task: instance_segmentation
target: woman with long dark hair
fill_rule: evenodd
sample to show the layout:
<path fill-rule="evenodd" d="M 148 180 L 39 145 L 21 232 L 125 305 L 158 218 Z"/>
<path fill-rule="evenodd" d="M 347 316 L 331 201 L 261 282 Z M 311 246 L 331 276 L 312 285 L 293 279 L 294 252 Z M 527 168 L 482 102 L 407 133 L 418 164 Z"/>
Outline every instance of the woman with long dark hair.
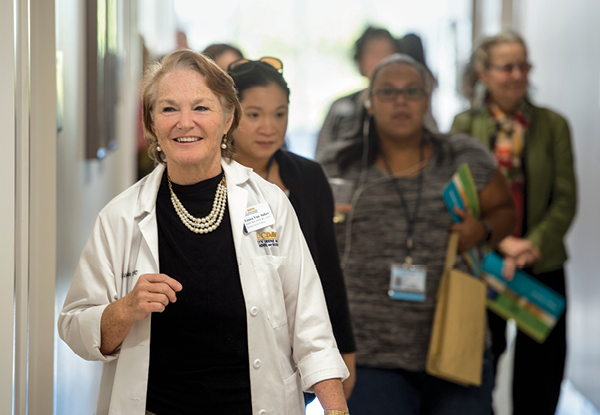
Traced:
<path fill-rule="evenodd" d="M 276 185 L 286 193 L 295 211 L 320 276 L 337 345 L 352 375 L 343 383 L 346 397 L 350 396 L 353 386 L 355 369 L 354 358 L 355 347 L 342 272 L 340 266 L 333 226 L 333 197 L 326 177 L 320 164 L 282 149 L 287 128 L 289 97 L 290 91 L 282 73 L 283 65 L 279 59 L 269 57 L 256 61 L 241 60 L 230 65 L 229 73 L 234 81 L 244 113 L 239 129 L 232 136 L 236 161 L 251 168 L 264 179 Z"/>
<path fill-rule="evenodd" d="M 381 62 L 372 75 L 366 102 L 368 114 L 362 133 L 326 164 L 330 176 L 343 178 L 355 183 L 352 205 L 345 222 L 336 225 L 357 345 L 357 382 L 348 406 L 354 415 L 380 413 L 427 414 L 489 414 L 491 410 L 491 393 L 494 384 L 489 333 L 487 337 L 481 386 L 465 387 L 428 375 L 425 369 L 438 288 L 442 275 L 450 230 L 459 233 L 459 250 L 464 251 L 485 243 L 495 244 L 510 232 L 516 219 L 510 193 L 489 151 L 475 139 L 465 135 L 437 135 L 424 127 L 424 118 L 430 103 L 431 86 L 425 68 L 407 55 L 395 54 Z M 478 220 L 465 211 L 455 211 L 463 221 L 454 225 L 442 196 L 443 189 L 463 163 L 468 163 L 478 194 L 482 217 Z M 396 275 L 405 276 L 408 285 L 396 287 Z M 459 257 L 455 267 L 468 271 L 468 265 Z"/>

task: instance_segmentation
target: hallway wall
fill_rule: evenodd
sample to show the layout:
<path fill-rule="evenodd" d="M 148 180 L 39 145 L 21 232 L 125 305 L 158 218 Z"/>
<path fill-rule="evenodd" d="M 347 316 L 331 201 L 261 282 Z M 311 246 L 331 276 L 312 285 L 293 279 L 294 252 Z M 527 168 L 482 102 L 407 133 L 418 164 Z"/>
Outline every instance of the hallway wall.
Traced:
<path fill-rule="evenodd" d="M 81 252 L 86 242 L 98 212 L 108 201 L 135 181 L 136 165 L 137 76 L 141 71 L 141 57 L 139 51 L 139 39 L 130 35 L 135 32 L 135 20 L 130 15 L 135 12 L 135 2 L 119 1 L 124 13 L 121 37 L 127 48 L 127 53 L 121 62 L 124 76 L 120 88 L 121 98 L 117 110 L 117 150 L 110 153 L 102 160 L 86 160 L 84 156 L 85 130 L 85 0 L 56 0 L 57 50 L 63 52 L 64 66 L 64 112 L 63 129 L 58 135 L 58 230 L 56 299 L 55 303 L 57 319 L 73 276 Z M 66 415 L 95 414 L 101 367 L 98 362 L 87 362 L 76 356 L 56 334 L 55 378 L 56 382 L 54 414 Z"/>
<path fill-rule="evenodd" d="M 0 113 L 0 141 L 5 157 L 0 166 L 0 185 L 3 195 L 0 205 L 0 227 L 3 231 L 0 237 L 0 279 L 3 289 L 0 293 L 0 312 L 3 317 L 0 321 L 0 331 L 5 334 L 0 338 L 0 350 L 6 351 L 13 350 L 14 338 L 13 332 L 15 312 L 14 308 L 15 286 L 15 213 L 16 190 L 15 186 L 16 154 L 15 109 L 15 98 L 16 92 L 15 79 L 14 4 L 10 2 L 1 2 L 0 7 L 0 55 L 2 59 L 0 63 L 0 77 L 3 81 L 0 90 L 0 100 L 3 104 L 3 109 Z M 13 382 L 13 353 L 1 353 L 0 358 L 0 413 L 8 413 L 12 410 Z"/>
<path fill-rule="evenodd" d="M 600 256 L 597 251 L 600 244 L 600 221 L 597 216 L 600 209 L 600 83 L 600 2 L 585 0 L 516 0 L 515 20 L 530 49 L 530 59 L 534 66 L 530 78 L 534 91 L 532 95 L 535 102 L 554 109 L 566 116 L 570 123 L 576 160 L 576 169 L 579 185 L 578 214 L 567 238 L 570 259 L 567 264 L 568 316 L 568 358 L 566 375 L 596 406 L 600 407 L 600 348 L 600 321 L 597 317 L 600 313 L 600 280 L 597 276 L 600 265 Z"/>

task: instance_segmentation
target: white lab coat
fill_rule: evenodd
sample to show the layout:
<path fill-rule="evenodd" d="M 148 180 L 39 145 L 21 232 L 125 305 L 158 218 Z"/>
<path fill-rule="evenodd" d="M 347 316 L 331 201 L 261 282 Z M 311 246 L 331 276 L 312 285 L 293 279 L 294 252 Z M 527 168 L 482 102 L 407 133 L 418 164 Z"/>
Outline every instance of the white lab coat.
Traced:
<path fill-rule="evenodd" d="M 237 163 L 223 160 L 222 165 L 227 181 L 228 203 L 234 242 L 247 313 L 248 347 L 253 415 L 304 414 L 302 390 L 308 390 L 317 382 L 332 378 L 347 378 L 348 372 L 336 347 L 319 278 L 293 209 L 282 191 Z M 59 335 L 82 359 L 104 361 L 97 414 L 144 415 L 149 363 L 151 316 L 134 324 L 116 353 L 105 357 L 99 350 L 101 342 L 100 324 L 103 311 L 108 304 L 126 295 L 134 287 L 139 275 L 159 272 L 158 240 L 155 203 L 164 167 L 159 165 L 152 173 L 112 200 L 100 213 L 81 257 L 58 322 Z M 247 208 L 264 202 L 268 203 L 275 219 L 274 225 L 249 233 L 244 232 L 244 216 Z"/>

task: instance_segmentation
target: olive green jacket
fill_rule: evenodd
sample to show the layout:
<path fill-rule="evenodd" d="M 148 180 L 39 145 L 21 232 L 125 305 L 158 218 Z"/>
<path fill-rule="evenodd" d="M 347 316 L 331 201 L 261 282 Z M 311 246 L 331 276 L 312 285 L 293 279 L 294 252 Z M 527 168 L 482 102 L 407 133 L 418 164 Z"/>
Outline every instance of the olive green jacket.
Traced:
<path fill-rule="evenodd" d="M 526 112 L 530 118 L 530 125 L 525 136 L 526 209 L 527 233 L 525 237 L 541 250 L 542 257 L 533 267 L 534 274 L 561 269 L 568 256 L 564 245 L 564 237 L 575 215 L 577 198 L 576 193 L 576 184 L 569 128 L 565 119 L 551 110 L 537 107 L 526 101 Z M 462 113 L 456 116 L 451 128 L 451 132 L 464 132 L 477 138 L 489 147 L 491 137 L 496 133 L 496 127 L 486 106 L 482 106 Z"/>

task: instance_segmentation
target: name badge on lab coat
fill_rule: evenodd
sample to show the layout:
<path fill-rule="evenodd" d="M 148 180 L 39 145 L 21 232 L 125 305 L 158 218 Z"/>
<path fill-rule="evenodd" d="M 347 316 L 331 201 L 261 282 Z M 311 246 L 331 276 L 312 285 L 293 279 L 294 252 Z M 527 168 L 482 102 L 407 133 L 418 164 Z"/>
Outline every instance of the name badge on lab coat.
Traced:
<path fill-rule="evenodd" d="M 262 203 L 247 208 L 244 219 L 244 232 L 249 233 L 263 228 L 274 224 L 275 220 L 268 204 L 266 203 Z"/>

